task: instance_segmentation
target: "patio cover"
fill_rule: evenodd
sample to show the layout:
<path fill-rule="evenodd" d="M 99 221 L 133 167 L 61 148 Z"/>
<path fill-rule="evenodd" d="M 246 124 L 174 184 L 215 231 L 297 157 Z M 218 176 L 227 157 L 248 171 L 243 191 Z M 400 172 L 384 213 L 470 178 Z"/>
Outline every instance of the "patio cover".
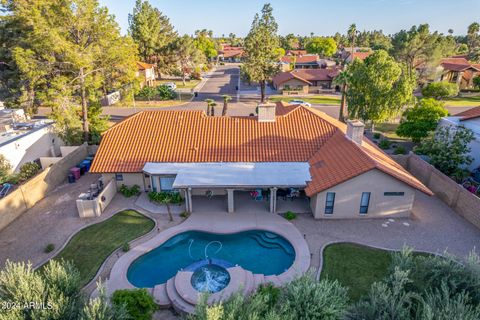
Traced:
<path fill-rule="evenodd" d="M 174 188 L 201 187 L 305 187 L 307 182 L 311 180 L 308 162 L 271 162 L 253 163 L 249 162 L 221 163 L 157 163 L 147 162 L 142 171 L 151 175 L 176 174 L 176 178 L 173 185 Z"/>

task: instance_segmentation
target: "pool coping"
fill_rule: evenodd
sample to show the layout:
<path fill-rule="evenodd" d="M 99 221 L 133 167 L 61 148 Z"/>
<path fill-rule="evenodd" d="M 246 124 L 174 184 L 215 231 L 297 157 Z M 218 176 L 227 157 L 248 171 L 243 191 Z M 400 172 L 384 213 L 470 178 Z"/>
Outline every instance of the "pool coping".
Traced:
<path fill-rule="evenodd" d="M 259 223 L 260 218 L 251 219 L 245 218 L 240 225 L 237 223 L 224 223 L 220 227 L 215 225 L 215 223 L 209 223 L 207 216 L 201 217 L 202 214 L 196 214 L 191 216 L 183 223 L 163 231 L 151 239 L 143 243 L 136 246 L 119 258 L 114 265 L 111 270 L 109 279 L 105 283 L 107 296 L 110 296 L 115 290 L 126 289 L 135 289 L 136 287 L 130 283 L 127 277 L 128 268 L 136 259 L 161 245 L 177 234 L 189 231 L 194 231 L 207 232 L 217 234 L 228 234 L 254 230 L 259 230 L 273 232 L 285 238 L 291 244 L 295 251 L 295 260 L 288 270 L 276 276 L 278 280 L 278 285 L 282 285 L 307 272 L 310 267 L 311 254 L 308 245 L 300 231 L 291 223 L 276 214 L 262 213 L 259 215 L 269 215 L 264 223 Z M 230 214 L 223 213 L 228 221 Z M 150 291 L 154 288 L 146 288 Z"/>

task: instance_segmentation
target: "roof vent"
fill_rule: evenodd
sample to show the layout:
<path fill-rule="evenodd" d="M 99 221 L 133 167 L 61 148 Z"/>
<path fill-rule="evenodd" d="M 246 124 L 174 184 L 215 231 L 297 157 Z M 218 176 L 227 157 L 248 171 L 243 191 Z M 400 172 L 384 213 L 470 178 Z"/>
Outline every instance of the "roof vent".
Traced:
<path fill-rule="evenodd" d="M 346 133 L 347 138 L 360 145 L 362 144 L 364 132 L 365 124 L 358 120 L 348 120 L 347 123 L 347 135 Z"/>
<path fill-rule="evenodd" d="M 272 103 L 264 103 L 258 105 L 258 121 L 261 122 L 275 122 L 276 112 L 276 104 Z"/>

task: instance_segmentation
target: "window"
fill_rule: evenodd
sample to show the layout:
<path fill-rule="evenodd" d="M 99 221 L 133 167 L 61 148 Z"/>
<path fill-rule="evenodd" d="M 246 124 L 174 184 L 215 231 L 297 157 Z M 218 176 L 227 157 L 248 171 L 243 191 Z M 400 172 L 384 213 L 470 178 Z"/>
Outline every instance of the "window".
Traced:
<path fill-rule="evenodd" d="M 384 196 L 404 196 L 404 192 L 384 192 Z"/>
<path fill-rule="evenodd" d="M 371 193 L 369 192 L 363 192 L 361 197 L 360 210 L 360 214 L 367 214 L 368 212 L 370 196 Z"/>
<path fill-rule="evenodd" d="M 151 176 L 151 180 L 152 190 L 153 192 L 157 192 L 157 182 L 158 178 L 155 176 Z"/>
<path fill-rule="evenodd" d="M 116 181 L 123 181 L 123 174 L 115 174 L 115 177 Z"/>
<path fill-rule="evenodd" d="M 334 205 L 335 199 L 335 193 L 331 192 L 327 192 L 326 199 L 325 210 L 325 214 L 333 214 Z"/>
<path fill-rule="evenodd" d="M 173 184 L 175 180 L 175 176 L 171 176 L 169 177 L 160 177 L 160 189 L 163 191 L 172 191 L 173 189 Z"/>

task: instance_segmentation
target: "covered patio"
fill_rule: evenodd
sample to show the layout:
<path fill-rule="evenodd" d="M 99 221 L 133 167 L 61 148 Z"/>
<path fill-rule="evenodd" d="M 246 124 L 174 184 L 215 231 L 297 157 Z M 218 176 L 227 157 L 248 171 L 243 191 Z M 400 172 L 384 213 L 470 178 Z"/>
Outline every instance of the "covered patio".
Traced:
<path fill-rule="evenodd" d="M 194 212 L 217 209 L 226 210 L 231 213 L 237 211 L 269 211 L 273 213 L 277 212 L 277 193 L 280 189 L 284 194 L 286 190 L 303 190 L 310 179 L 309 165 L 305 162 L 298 162 L 236 163 L 147 163 L 143 169 L 144 173 L 149 175 L 152 180 L 160 176 L 174 176 L 172 189 L 181 190 L 184 194 L 186 211 Z M 284 208 L 294 208 L 301 204 L 301 213 L 308 209 L 308 199 L 303 197 L 303 203 L 299 198 L 295 201 L 282 201 L 282 212 L 292 210 Z"/>

